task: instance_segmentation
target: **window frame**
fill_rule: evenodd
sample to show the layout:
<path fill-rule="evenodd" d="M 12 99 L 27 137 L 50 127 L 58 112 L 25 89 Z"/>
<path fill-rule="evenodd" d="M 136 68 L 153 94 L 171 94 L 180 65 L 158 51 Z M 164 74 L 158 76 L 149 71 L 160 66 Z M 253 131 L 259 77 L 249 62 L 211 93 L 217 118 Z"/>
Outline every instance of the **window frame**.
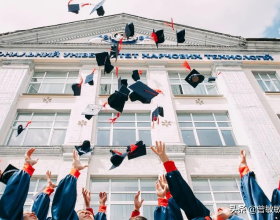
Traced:
<path fill-rule="evenodd" d="M 271 78 L 271 75 L 274 75 L 279 82 L 280 84 L 280 81 L 277 73 L 275 72 L 253 72 L 254 76 L 262 90 L 265 92 L 278 92 L 280 91 L 277 87 L 274 82 L 275 80 Z M 264 80 L 262 77 L 262 75 L 266 75 L 269 79 L 270 80 L 269 81 L 274 88 L 275 90 L 272 91 L 267 85 L 265 82 L 268 81 L 268 80 Z M 263 90 L 262 86 L 259 83 L 260 80 L 265 87 L 266 89 L 267 90 Z M 257 80 L 256 75 L 258 75 L 258 79 Z"/>
<path fill-rule="evenodd" d="M 138 121 L 138 119 L 137 115 L 140 114 L 152 114 L 150 113 L 122 113 L 125 114 L 134 114 L 134 121 L 123 121 L 121 117 L 121 115 L 119 119 L 117 119 L 116 123 L 131 123 L 135 125 L 132 127 L 115 127 L 113 123 L 111 125 L 110 123 L 108 119 L 99 121 L 98 117 L 97 120 L 97 133 L 95 142 L 98 143 L 98 132 L 101 130 L 109 131 L 110 133 L 109 142 L 109 146 L 114 146 L 113 143 L 114 134 L 114 130 L 135 130 L 135 139 L 136 141 L 139 140 L 139 135 L 140 137 L 139 131 L 150 131 L 151 138 L 151 142 L 152 142 L 151 125 L 151 121 Z M 150 123 L 150 126 L 148 127 L 140 127 L 139 128 L 138 123 Z M 108 123 L 108 127 L 99 127 L 98 123 Z M 115 118 L 116 117 L 116 113 L 112 112 L 114 113 L 108 113 L 106 114 L 111 114 L 111 118 Z M 127 137 L 128 142 L 127 143 L 129 146 L 130 142 L 129 137 L 128 139 Z M 123 145 L 118 145 L 121 146 Z"/>
<path fill-rule="evenodd" d="M 217 87 L 216 80 L 214 83 L 206 82 L 205 81 L 207 78 L 201 83 L 198 85 L 203 85 L 204 90 L 206 94 L 189 94 L 184 91 L 184 86 L 182 85 L 187 85 L 191 87 L 188 83 L 184 80 L 186 76 L 186 73 L 183 73 L 179 71 L 178 72 L 174 71 L 169 71 L 171 72 L 168 72 L 169 81 L 170 83 L 171 91 L 173 95 L 203 95 L 207 96 L 212 95 L 219 95 L 219 92 Z M 180 89 L 182 92 L 182 94 L 174 94 L 172 90 L 172 85 L 179 85 Z M 214 86 L 215 88 L 216 94 L 209 94 L 209 91 L 207 90 L 207 86 Z M 177 74 L 178 76 L 177 78 L 171 77 L 170 78 L 170 74 Z M 177 80 L 180 82 L 174 83 L 172 82 L 172 80 Z M 208 74 L 202 74 L 205 75 L 209 75 L 211 78 L 212 76 L 212 74 L 210 73 Z M 181 74 L 184 74 L 184 77 L 181 77 Z"/>
<path fill-rule="evenodd" d="M 114 205 L 129 205 L 133 206 L 134 204 L 133 198 L 131 201 L 111 201 L 112 197 L 112 194 L 131 194 L 133 197 L 139 191 L 141 191 L 139 198 L 140 201 L 142 198 L 142 194 L 152 194 L 156 196 L 156 190 L 152 191 L 142 191 L 141 188 L 141 180 L 150 180 L 153 182 L 157 180 L 158 178 L 154 176 L 147 177 L 143 178 L 137 177 L 131 177 L 127 178 L 127 177 L 120 178 L 116 178 L 108 177 L 109 178 L 103 177 L 99 177 L 101 178 L 91 176 L 90 181 L 90 189 L 92 188 L 91 184 L 94 180 L 101 181 L 107 181 L 109 184 L 109 188 L 107 194 L 107 201 L 106 206 L 107 204 L 107 209 L 106 213 L 108 217 L 108 219 L 111 219 L 111 206 Z M 136 191 L 113 191 L 112 188 L 112 182 L 116 180 L 122 180 L 120 181 L 132 180 L 137 180 L 137 184 L 138 190 Z M 144 206 L 157 206 L 158 204 L 157 198 L 156 200 L 152 201 L 146 201 L 145 199 L 145 203 L 144 203 L 139 211 L 144 215 L 145 215 L 144 210 Z M 91 201 L 90 206 L 91 204 L 91 207 L 95 206 L 99 207 L 99 201 Z M 91 190 L 91 195 L 93 194 L 97 195 L 101 192 L 97 191 Z M 134 209 L 133 207 L 130 211 L 129 216 Z"/>
<path fill-rule="evenodd" d="M 222 134 L 222 131 L 225 130 L 232 131 L 232 136 L 235 143 L 235 146 L 237 146 L 237 141 L 235 136 L 233 132 L 232 121 L 231 123 L 230 117 L 228 113 L 220 113 L 216 112 L 206 113 L 193 112 L 189 113 L 183 113 L 177 112 L 177 116 L 180 115 L 186 114 L 190 114 L 191 120 L 192 121 L 180 121 L 178 118 L 178 124 L 181 131 L 183 143 L 184 141 L 182 131 L 186 131 L 185 130 L 189 131 L 193 131 L 194 137 L 197 145 L 194 146 L 215 146 L 213 145 L 200 145 L 200 143 L 198 135 L 197 130 L 217 130 L 221 141 L 222 143 L 222 147 L 227 147 L 226 143 Z M 193 117 L 193 114 L 212 114 L 214 121 L 195 121 Z M 215 127 L 197 127 L 196 128 L 195 123 L 215 123 Z M 226 114 L 229 120 L 227 121 L 223 121 L 217 120 L 215 114 Z M 184 127 L 180 126 L 180 123 L 192 123 L 192 127 Z M 220 123 L 229 123 L 232 125 L 228 127 L 221 127 L 217 124 Z"/>
<path fill-rule="evenodd" d="M 13 125 L 19 122 L 25 123 L 27 121 L 25 120 L 16 120 L 19 114 L 26 114 L 24 113 L 30 114 L 30 120 L 28 121 L 37 122 L 52 122 L 52 124 L 49 128 L 49 126 L 41 127 L 31 127 L 30 125 L 26 128 L 25 132 L 22 133 L 23 137 L 21 143 L 18 145 L 16 146 L 25 146 L 27 145 L 23 145 L 26 139 L 29 129 L 33 130 L 44 129 L 50 129 L 50 133 L 49 135 L 47 144 L 41 146 L 51 146 L 51 143 L 54 133 L 55 130 L 64 130 L 66 131 L 64 139 L 65 142 L 65 139 L 66 135 L 69 124 L 69 119 L 65 120 L 56 120 L 57 116 L 57 114 L 69 114 L 69 118 L 70 116 L 70 112 L 42 112 L 43 115 L 44 114 L 54 114 L 54 117 L 52 121 L 50 120 L 32 120 L 34 116 L 34 114 L 40 114 L 41 112 L 37 112 L 31 111 L 33 112 L 17 112 L 15 116 L 11 126 L 6 141 L 6 145 L 10 146 L 14 146 L 13 145 L 9 145 L 13 132 L 17 130 L 17 127 Z M 55 124 L 57 122 L 68 122 L 68 123 L 67 127 L 56 127 Z M 25 126 L 24 123 L 23 126 Z"/>
<path fill-rule="evenodd" d="M 69 80 L 73 80 L 73 81 L 78 79 L 79 75 L 79 70 L 75 71 L 52 70 L 45 71 L 35 70 L 33 74 L 28 85 L 26 92 L 28 94 L 72 94 L 70 93 L 65 93 L 65 92 L 67 85 L 71 85 L 75 82 L 66 82 Z M 49 93 L 51 92 L 45 93 L 41 93 L 43 83 L 44 84 L 64 84 L 63 87 L 62 92 L 56 93 Z M 51 73 L 50 72 L 62 73 L 66 73 L 66 77 L 46 77 L 47 73 Z M 37 93 L 30 93 L 30 90 L 32 86 L 32 84 L 38 84 L 39 86 Z M 63 79 L 66 81 L 62 82 L 45 82 L 45 79 L 51 79 L 49 78 L 59 79 Z M 35 74 L 40 72 L 44 73 L 44 76 L 42 77 L 34 77 Z M 77 72 L 78 74 L 76 77 L 70 77 L 69 74 L 74 72 Z M 33 78 L 37 78 L 42 80 L 42 82 L 32 82 L 32 79 L 35 79 Z"/>

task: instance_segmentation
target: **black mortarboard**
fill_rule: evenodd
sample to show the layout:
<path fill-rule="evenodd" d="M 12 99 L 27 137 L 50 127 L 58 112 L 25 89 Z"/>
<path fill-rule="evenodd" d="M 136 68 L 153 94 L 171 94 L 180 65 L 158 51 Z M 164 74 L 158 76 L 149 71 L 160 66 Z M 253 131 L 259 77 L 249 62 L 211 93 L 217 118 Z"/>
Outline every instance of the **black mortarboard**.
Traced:
<path fill-rule="evenodd" d="M 75 146 L 76 149 L 80 157 L 81 156 L 85 154 L 89 153 L 93 151 L 93 148 L 91 148 L 91 145 L 89 141 L 87 140 L 85 140 L 81 146 Z"/>
<path fill-rule="evenodd" d="M 185 29 L 182 30 L 176 33 L 177 39 L 177 43 L 184 43 L 185 41 Z"/>
<path fill-rule="evenodd" d="M 106 74 L 107 72 L 107 74 L 111 73 L 111 72 L 114 68 L 113 64 L 112 66 L 111 64 L 109 56 L 107 57 L 106 57 L 104 70 Z"/>
<path fill-rule="evenodd" d="M 216 81 L 216 77 L 209 77 L 208 80 L 208 82 L 215 82 Z"/>
<path fill-rule="evenodd" d="M 164 43 L 165 41 L 164 30 L 159 30 L 155 32 L 154 29 L 153 31 L 155 34 L 157 38 L 156 44 L 158 48 L 158 43 Z"/>
<path fill-rule="evenodd" d="M 199 72 L 194 69 L 193 68 L 189 75 L 185 78 L 185 81 L 189 83 L 193 88 L 197 88 L 196 87 L 199 83 L 203 82 L 203 81 L 205 77 L 199 73 Z"/>
<path fill-rule="evenodd" d="M 86 108 L 82 113 L 82 115 L 85 115 L 85 118 L 89 120 L 94 116 L 98 115 L 98 114 L 101 110 L 103 107 L 104 106 L 100 105 L 89 104 L 89 106 L 88 104 Z"/>
<path fill-rule="evenodd" d="M 112 152 L 112 157 L 110 159 L 111 163 L 113 164 L 111 168 L 110 169 L 110 170 L 114 169 L 119 166 L 120 166 L 123 161 L 128 154 L 128 152 L 127 152 L 123 154 L 115 150 L 110 150 L 111 154 Z"/>
<path fill-rule="evenodd" d="M 145 84 L 140 81 L 137 81 L 137 82 L 130 86 L 129 87 L 129 88 L 134 91 L 130 94 L 130 98 L 132 102 L 138 100 L 142 102 L 143 103 L 150 103 L 153 98 L 159 94 L 160 93 L 158 93 L 149 87 Z"/>
<path fill-rule="evenodd" d="M 97 11 L 98 16 L 103 16 L 105 13 L 103 6 L 103 5 L 105 1 L 106 0 L 103 0 L 96 5 L 95 6 L 92 10 L 90 14 L 91 14 L 95 11 Z"/>
<path fill-rule="evenodd" d="M 68 7 L 68 12 L 72 12 L 76 14 L 78 14 L 80 9 L 80 8 L 79 4 L 69 4 Z"/>
<path fill-rule="evenodd" d="M 19 136 L 24 129 L 22 125 L 19 125 L 17 129 L 17 136 L 15 137 Z"/>
<path fill-rule="evenodd" d="M 140 80 L 140 75 L 138 70 L 133 70 L 133 72 L 132 77 L 134 81 Z"/>
<path fill-rule="evenodd" d="M 121 76 L 118 80 L 118 90 L 120 90 L 122 85 L 124 85 L 126 88 L 128 86 L 127 79 L 121 79 Z"/>
<path fill-rule="evenodd" d="M 74 93 L 74 96 L 80 96 L 81 90 L 81 85 L 77 83 L 72 85 L 72 89 Z"/>
<path fill-rule="evenodd" d="M 109 53 L 107 52 L 101 52 L 103 53 L 99 53 L 95 54 L 96 58 L 96 59 L 98 66 L 102 66 L 105 65 L 106 58 L 109 57 Z"/>
<path fill-rule="evenodd" d="M 129 152 L 128 155 L 128 160 L 134 159 L 147 154 L 146 151 L 146 146 L 147 145 L 143 144 L 143 141 L 139 141 L 134 145 L 133 145 L 127 147 L 127 152 Z"/>
<path fill-rule="evenodd" d="M 119 42 L 118 44 L 114 45 L 116 44 L 112 45 L 111 46 L 110 57 L 115 58 L 117 59 L 115 60 L 117 60 L 119 53 Z"/>
<path fill-rule="evenodd" d="M 89 76 L 88 74 L 85 80 L 85 84 L 88 83 L 90 85 L 94 85 L 93 76 L 93 74 L 89 74 Z"/>
<path fill-rule="evenodd" d="M 152 113 L 152 121 L 156 121 L 158 117 L 159 116 L 164 117 L 164 112 L 163 107 L 157 107 Z"/>
<path fill-rule="evenodd" d="M 10 178 L 14 173 L 15 172 L 19 170 L 20 169 L 18 169 L 12 165 L 10 163 L 6 169 L 5 169 L 0 178 L 0 182 L 5 183 L 3 184 L 7 184 L 7 183 Z"/>
<path fill-rule="evenodd" d="M 108 99 L 108 103 L 110 106 L 112 108 L 118 111 L 118 112 L 122 112 L 126 101 L 128 100 L 128 97 L 130 90 L 123 85 L 122 85 L 119 91 L 115 91 Z"/>
<path fill-rule="evenodd" d="M 128 37 L 134 36 L 134 24 L 132 23 L 128 24 L 126 24 L 125 30 L 125 34 L 127 38 L 128 39 L 130 38 Z"/>

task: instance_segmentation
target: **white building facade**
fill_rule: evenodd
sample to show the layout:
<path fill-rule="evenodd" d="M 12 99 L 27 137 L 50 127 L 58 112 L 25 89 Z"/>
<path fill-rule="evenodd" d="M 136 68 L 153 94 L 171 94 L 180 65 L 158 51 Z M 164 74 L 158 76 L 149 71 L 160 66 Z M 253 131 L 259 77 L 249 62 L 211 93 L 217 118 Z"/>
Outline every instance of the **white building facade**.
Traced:
<path fill-rule="evenodd" d="M 83 170 L 78 182 L 78 198 L 76 208 L 83 208 L 82 186 L 92 190 L 92 205 L 96 211 L 98 204 L 98 192 L 103 191 L 109 192 L 107 214 L 110 220 L 128 219 L 133 208 L 133 199 L 136 192 L 140 190 L 145 201 L 140 214 L 153 220 L 153 211 L 157 204 L 154 185 L 158 175 L 163 174 L 164 169 L 158 158 L 147 147 L 147 155 L 130 161 L 125 160 L 120 167 L 110 171 L 110 148 L 125 152 L 127 146 L 141 139 L 147 145 L 155 145 L 155 141 L 162 141 L 166 144 L 170 159 L 174 160 L 180 172 L 192 188 L 197 196 L 209 209 L 214 210 L 219 206 L 242 205 L 242 198 L 240 192 L 240 178 L 238 170 L 239 153 L 242 148 L 247 151 L 249 168 L 255 172 L 257 180 L 269 198 L 278 184 L 280 168 L 279 152 L 280 140 L 280 122 L 278 117 L 280 110 L 280 39 L 247 39 L 175 24 L 176 30 L 186 29 L 186 43 L 176 45 L 176 32 L 159 21 L 126 14 L 120 14 L 99 18 L 9 33 L 0 35 L 0 160 L 0 169 L 4 170 L 9 163 L 21 169 L 24 161 L 24 152 L 30 147 L 36 147 L 35 156 L 40 158 L 33 176 L 25 209 L 30 209 L 32 205 L 32 198 L 45 184 L 44 176 L 47 169 L 51 169 L 54 180 L 58 182 L 68 174 L 71 168 L 73 148 L 88 139 L 94 147 L 93 154 L 81 157 L 82 162 L 89 165 L 88 169 Z M 108 106 L 100 112 L 98 116 L 88 120 L 81 114 L 88 104 L 104 104 L 117 87 L 116 69 L 109 74 L 104 74 L 104 68 L 97 66 L 94 53 L 109 51 L 111 42 L 115 42 L 123 35 L 125 24 L 132 22 L 135 26 L 135 36 L 124 43 L 117 62 L 111 58 L 112 65 L 119 67 L 119 76 L 128 80 L 129 86 L 134 82 L 130 76 L 135 69 L 144 70 L 140 80 L 153 89 L 160 89 L 163 93 L 154 98 L 150 104 L 143 104 L 139 102 L 126 102 L 123 112 L 114 124 L 110 124 L 108 119 L 115 117 L 117 112 Z M 188 73 L 182 66 L 185 60 L 195 69 L 205 76 L 205 81 L 194 90 L 184 80 Z M 73 96 L 71 85 L 79 82 L 94 70 L 94 87 L 83 83 L 80 96 Z M 149 38 L 153 29 L 164 29 L 166 41 L 157 48 Z M 164 117 L 153 126 L 151 112 L 158 106 L 164 107 Z M 24 125 L 29 121 L 33 123 L 16 138 L 18 124 Z M 207 82 L 210 76 L 218 77 L 215 82 Z M 4 190 L 4 185 L 0 185 L 0 198 Z"/>

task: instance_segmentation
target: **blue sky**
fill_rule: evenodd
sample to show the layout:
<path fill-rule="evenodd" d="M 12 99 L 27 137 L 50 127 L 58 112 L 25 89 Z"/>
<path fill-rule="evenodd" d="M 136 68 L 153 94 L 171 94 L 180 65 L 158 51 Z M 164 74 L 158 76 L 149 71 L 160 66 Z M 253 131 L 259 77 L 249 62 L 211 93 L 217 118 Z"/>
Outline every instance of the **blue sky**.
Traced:
<path fill-rule="evenodd" d="M 280 38 L 279 30 L 280 26 L 280 0 L 195 0 L 121 0 L 106 0 L 104 7 L 106 16 L 123 12 L 149 18 L 169 21 L 172 17 L 176 23 L 232 35 L 250 38 L 273 37 Z M 93 6 L 87 6 L 82 9 L 79 14 L 69 13 L 67 7 L 68 0 L 5 0 L 1 2 L 0 13 L 0 33 L 10 32 L 17 30 L 23 30 L 32 28 L 52 25 L 93 18 L 97 17 L 96 13 L 89 15 Z M 101 0 L 73 0 L 73 3 L 97 3 Z"/>

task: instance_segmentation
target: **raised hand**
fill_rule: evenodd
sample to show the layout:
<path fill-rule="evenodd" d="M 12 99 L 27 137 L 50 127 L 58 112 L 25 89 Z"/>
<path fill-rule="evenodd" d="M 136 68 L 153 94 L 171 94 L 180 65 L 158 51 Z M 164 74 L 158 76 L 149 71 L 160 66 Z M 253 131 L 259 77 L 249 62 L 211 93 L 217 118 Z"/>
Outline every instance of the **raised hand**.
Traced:
<path fill-rule="evenodd" d="M 246 158 L 246 152 L 243 150 L 241 150 L 239 158 L 240 160 L 239 168 L 244 167 L 248 166 L 247 165 Z"/>
<path fill-rule="evenodd" d="M 35 150 L 35 148 L 30 148 L 25 154 L 25 163 L 26 163 L 32 166 L 36 164 L 38 162 L 38 158 L 34 160 L 31 159 L 31 156 Z"/>
<path fill-rule="evenodd" d="M 144 201 L 144 200 L 143 198 L 140 202 L 139 200 L 140 192 L 139 190 L 138 192 L 135 196 L 134 201 L 134 210 L 135 210 L 139 211 L 142 206 L 142 205 Z"/>
<path fill-rule="evenodd" d="M 150 147 L 154 153 L 158 155 L 162 162 L 164 163 L 168 161 L 169 161 L 169 159 L 165 152 L 165 144 L 160 141 L 159 144 L 156 140 L 156 148 L 155 148 L 151 146 Z"/>
<path fill-rule="evenodd" d="M 81 170 L 82 170 L 87 167 L 89 166 L 87 165 L 83 165 L 85 166 L 81 165 L 81 164 L 79 156 L 76 150 L 73 150 L 73 159 L 72 168 L 73 168 L 80 171 Z"/>
<path fill-rule="evenodd" d="M 160 175 L 159 182 L 162 189 L 166 188 L 166 192 L 169 192 L 169 187 L 166 179 L 164 173 L 161 177 Z"/>
<path fill-rule="evenodd" d="M 90 191 L 85 189 L 86 188 L 82 188 L 82 192 L 84 199 L 84 203 L 85 201 L 86 208 L 90 208 L 91 195 Z"/>
<path fill-rule="evenodd" d="M 107 193 L 105 192 L 100 192 L 99 195 L 99 202 L 101 206 L 102 204 L 104 207 L 107 200 Z"/>
<path fill-rule="evenodd" d="M 49 187 L 53 188 L 53 189 L 57 187 L 57 185 L 52 182 L 51 177 L 51 171 L 48 170 L 46 173 L 47 181 Z"/>
<path fill-rule="evenodd" d="M 162 186 L 157 182 L 155 183 L 156 187 L 156 193 L 159 199 L 160 198 L 164 198 L 166 194 L 167 190 L 167 188 L 166 184 L 164 188 L 160 187 Z"/>

